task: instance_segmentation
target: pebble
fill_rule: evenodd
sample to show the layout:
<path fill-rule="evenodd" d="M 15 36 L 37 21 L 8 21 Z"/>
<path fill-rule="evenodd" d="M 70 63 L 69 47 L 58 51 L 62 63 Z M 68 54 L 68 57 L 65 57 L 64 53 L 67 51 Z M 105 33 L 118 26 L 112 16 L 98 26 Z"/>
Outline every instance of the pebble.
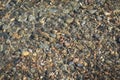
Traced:
<path fill-rule="evenodd" d="M 93 14 L 97 12 L 97 10 L 89 10 L 89 13 Z"/>
<path fill-rule="evenodd" d="M 33 53 L 33 56 L 37 56 L 37 53 Z"/>
<path fill-rule="evenodd" d="M 83 65 L 79 63 L 76 65 L 79 67 L 83 67 Z"/>
<path fill-rule="evenodd" d="M 73 65 L 75 63 L 72 61 L 68 63 L 70 64 L 68 65 Z"/>
<path fill-rule="evenodd" d="M 107 16 L 110 16 L 111 14 L 111 12 L 106 12 L 106 11 L 103 13 Z"/>
<path fill-rule="evenodd" d="M 6 44 L 10 44 L 11 43 L 10 39 L 7 39 L 6 42 Z"/>
<path fill-rule="evenodd" d="M 0 45 L 0 52 L 3 51 L 3 45 Z"/>
<path fill-rule="evenodd" d="M 64 45 L 67 47 L 71 46 L 70 45 L 70 43 L 66 41 L 65 40 Z"/>
<path fill-rule="evenodd" d="M 23 51 L 22 54 L 22 56 L 26 56 L 30 55 L 30 52 L 26 51 Z"/>
<path fill-rule="evenodd" d="M 100 16 L 97 16 L 97 20 L 101 21 L 102 20 L 104 19 Z"/>
<path fill-rule="evenodd" d="M 15 39 L 20 39 L 22 37 L 17 33 L 13 33 L 12 37 Z"/>
<path fill-rule="evenodd" d="M 84 22 L 83 20 L 81 24 L 83 27 L 86 23 L 85 19 Z"/>
<path fill-rule="evenodd" d="M 73 22 L 74 18 L 67 18 L 66 22 L 69 24 Z"/>
<path fill-rule="evenodd" d="M 108 64 L 112 64 L 112 61 L 108 60 L 104 61 Z"/>
<path fill-rule="evenodd" d="M 54 13 L 58 11 L 56 8 L 53 8 L 49 9 L 49 11 L 50 13 Z"/>
<path fill-rule="evenodd" d="M 56 34 L 54 34 L 50 33 L 50 36 L 54 38 L 56 37 Z"/>
<path fill-rule="evenodd" d="M 76 63 L 79 61 L 79 58 L 74 58 L 73 62 Z"/>
<path fill-rule="evenodd" d="M 45 18 L 42 18 L 42 20 L 41 18 L 39 22 L 44 25 L 45 23 Z"/>
<path fill-rule="evenodd" d="M 9 37 L 8 33 L 3 32 L 1 33 L 0 31 L 0 37 L 3 37 L 4 39 L 8 39 Z"/>
<path fill-rule="evenodd" d="M 31 72 L 34 73 L 35 71 L 35 69 L 33 68 L 31 68 Z"/>
<path fill-rule="evenodd" d="M 117 43 L 120 44 L 120 37 L 117 37 L 116 40 Z"/>
<path fill-rule="evenodd" d="M 9 29 L 10 26 L 7 26 L 5 23 L 3 26 L 4 31 L 5 30 Z"/>
<path fill-rule="evenodd" d="M 47 49 L 49 49 L 49 45 L 46 43 L 40 42 L 40 48 Z"/>
<path fill-rule="evenodd" d="M 67 54 L 67 50 L 63 50 L 62 52 L 63 54 Z"/>
<path fill-rule="evenodd" d="M 34 21 L 35 20 L 35 16 L 31 15 L 29 17 L 29 21 Z"/>

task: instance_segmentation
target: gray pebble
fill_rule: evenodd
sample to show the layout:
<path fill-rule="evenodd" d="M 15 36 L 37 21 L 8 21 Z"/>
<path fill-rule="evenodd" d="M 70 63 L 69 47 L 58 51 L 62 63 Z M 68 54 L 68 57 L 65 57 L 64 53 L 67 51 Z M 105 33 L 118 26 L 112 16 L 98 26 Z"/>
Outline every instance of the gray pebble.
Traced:
<path fill-rule="evenodd" d="M 89 13 L 93 14 L 97 12 L 97 10 L 89 10 Z"/>
<path fill-rule="evenodd" d="M 54 38 L 56 37 L 56 34 L 54 34 L 50 33 L 50 36 Z"/>
<path fill-rule="evenodd" d="M 34 21 L 35 20 L 35 16 L 31 15 L 29 17 L 29 21 Z"/>

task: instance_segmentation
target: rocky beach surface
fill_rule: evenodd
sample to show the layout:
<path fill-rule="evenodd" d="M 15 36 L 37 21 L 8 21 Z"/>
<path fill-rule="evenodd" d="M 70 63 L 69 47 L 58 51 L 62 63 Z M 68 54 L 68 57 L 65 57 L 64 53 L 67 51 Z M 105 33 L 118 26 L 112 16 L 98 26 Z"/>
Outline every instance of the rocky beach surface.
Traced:
<path fill-rule="evenodd" d="M 120 0 L 0 0 L 0 80 L 120 80 Z"/>

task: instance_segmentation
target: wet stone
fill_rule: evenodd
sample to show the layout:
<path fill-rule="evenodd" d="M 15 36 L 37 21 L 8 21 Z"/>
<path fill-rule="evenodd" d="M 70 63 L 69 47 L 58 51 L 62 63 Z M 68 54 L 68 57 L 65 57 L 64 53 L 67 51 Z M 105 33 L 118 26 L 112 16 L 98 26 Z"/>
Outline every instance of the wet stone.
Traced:
<path fill-rule="evenodd" d="M 117 43 L 120 44 L 120 37 L 117 37 L 116 40 Z"/>
<path fill-rule="evenodd" d="M 34 39 L 35 37 L 32 33 L 30 36 L 30 39 Z"/>
<path fill-rule="evenodd" d="M 3 25 L 0 25 L 0 31 L 3 30 Z"/>

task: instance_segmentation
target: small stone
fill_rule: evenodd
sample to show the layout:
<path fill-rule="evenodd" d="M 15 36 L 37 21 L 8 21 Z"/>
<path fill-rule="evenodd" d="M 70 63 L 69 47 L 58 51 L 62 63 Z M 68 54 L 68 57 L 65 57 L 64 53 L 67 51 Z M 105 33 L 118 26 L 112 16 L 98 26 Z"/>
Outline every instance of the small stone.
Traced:
<path fill-rule="evenodd" d="M 101 21 L 102 19 L 102 17 L 101 16 L 97 16 L 97 20 Z"/>
<path fill-rule="evenodd" d="M 32 53 L 33 52 L 32 49 L 28 49 L 28 51 Z"/>
<path fill-rule="evenodd" d="M 63 50 L 62 53 L 65 54 L 68 52 L 65 50 Z"/>
<path fill-rule="evenodd" d="M 33 68 L 31 68 L 31 72 L 34 73 L 35 71 L 35 69 Z"/>
<path fill-rule="evenodd" d="M 80 23 L 79 19 L 75 19 L 75 22 L 78 24 L 76 25 L 80 25 Z"/>
<path fill-rule="evenodd" d="M 27 80 L 27 77 L 25 76 L 23 76 L 23 80 Z"/>
<path fill-rule="evenodd" d="M 116 42 L 120 44 L 120 37 L 117 37 L 116 40 Z"/>
<path fill-rule="evenodd" d="M 58 11 L 56 8 L 53 8 L 49 9 L 49 11 L 50 13 L 54 13 Z"/>
<path fill-rule="evenodd" d="M 89 10 L 89 13 L 93 14 L 96 13 L 97 10 Z"/>
<path fill-rule="evenodd" d="M 67 47 L 71 46 L 70 45 L 70 43 L 66 41 L 65 40 L 64 45 Z"/>
<path fill-rule="evenodd" d="M 111 12 L 104 12 L 104 13 L 106 16 L 110 16 L 111 14 Z"/>
<path fill-rule="evenodd" d="M 27 51 L 23 51 L 22 54 L 22 56 L 28 56 L 30 53 Z"/>
<path fill-rule="evenodd" d="M 9 26 L 8 26 L 5 24 L 2 26 L 3 30 L 9 29 L 11 27 Z"/>
<path fill-rule="evenodd" d="M 73 22 L 74 18 L 69 18 L 65 21 L 70 24 L 71 23 Z"/>
<path fill-rule="evenodd" d="M 79 58 L 74 58 L 73 62 L 75 62 L 75 63 L 79 61 Z"/>
<path fill-rule="evenodd" d="M 68 65 L 74 65 L 74 62 L 72 61 L 68 63 L 70 64 Z"/>
<path fill-rule="evenodd" d="M 44 25 L 45 23 L 45 18 L 42 18 L 40 21 L 40 23 Z"/>
<path fill-rule="evenodd" d="M 86 23 L 85 19 L 84 22 L 83 20 L 81 24 L 83 27 Z"/>
<path fill-rule="evenodd" d="M 0 31 L 4 30 L 3 29 L 3 25 L 0 25 Z"/>
<path fill-rule="evenodd" d="M 71 11 L 69 9 L 65 9 L 64 8 L 63 13 L 69 13 Z"/>
<path fill-rule="evenodd" d="M 112 64 L 112 61 L 108 60 L 106 60 L 107 65 L 108 64 Z"/>
<path fill-rule="evenodd" d="M 80 50 L 84 49 L 84 47 L 81 43 L 80 45 L 76 45 L 76 47 Z"/>
<path fill-rule="evenodd" d="M 37 53 L 33 53 L 33 56 L 37 56 Z"/>
<path fill-rule="evenodd" d="M 0 32 L 0 37 L 3 37 L 4 39 L 8 39 L 9 37 L 8 33 L 4 32 L 2 32 L 1 34 Z"/>
<path fill-rule="evenodd" d="M 12 37 L 16 39 L 20 39 L 22 37 L 17 33 L 13 33 Z"/>
<path fill-rule="evenodd" d="M 35 20 L 35 16 L 31 15 L 29 17 L 29 21 L 34 21 Z"/>
<path fill-rule="evenodd" d="M 0 51 L 3 51 L 3 45 L 0 45 Z"/>
<path fill-rule="evenodd" d="M 6 75 L 1 75 L 0 78 L 0 80 L 3 80 L 5 76 Z"/>
<path fill-rule="evenodd" d="M 50 36 L 54 38 L 56 37 L 56 34 L 54 34 L 50 33 Z"/>
<path fill-rule="evenodd" d="M 100 36 L 97 34 L 93 34 L 92 38 L 97 41 L 99 41 Z"/>
<path fill-rule="evenodd" d="M 7 39 L 6 42 L 6 44 L 10 44 L 11 43 L 10 39 Z"/>
<path fill-rule="evenodd" d="M 83 65 L 79 63 L 77 65 L 78 67 L 82 67 Z"/>
<path fill-rule="evenodd" d="M 49 34 L 45 32 L 40 33 L 45 37 L 49 38 Z"/>
<path fill-rule="evenodd" d="M 88 66 L 87 62 L 82 63 L 85 65 L 83 66 Z"/>

